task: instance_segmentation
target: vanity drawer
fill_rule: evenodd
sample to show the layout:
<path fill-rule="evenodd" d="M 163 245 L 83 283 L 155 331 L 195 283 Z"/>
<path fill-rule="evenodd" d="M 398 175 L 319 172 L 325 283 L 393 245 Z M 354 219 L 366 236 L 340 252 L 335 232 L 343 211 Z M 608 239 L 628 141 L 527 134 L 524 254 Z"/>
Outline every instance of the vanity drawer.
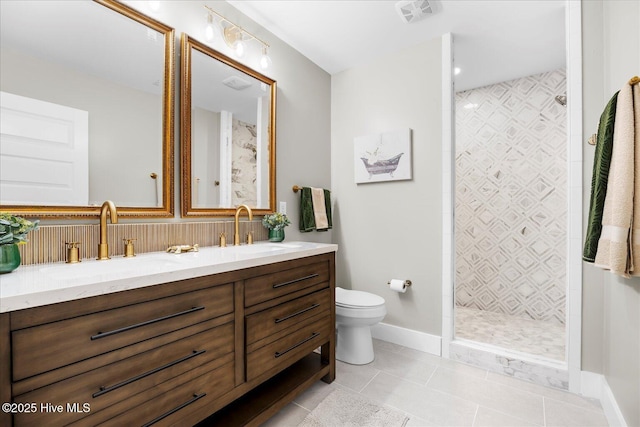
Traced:
<path fill-rule="evenodd" d="M 234 363 L 228 363 L 203 375 L 199 375 L 189 382 L 167 390 L 162 394 L 101 424 L 107 426 L 153 426 L 175 425 L 184 426 L 197 424 L 201 419 L 194 418 L 194 414 L 200 413 L 202 408 L 210 407 L 213 413 L 217 398 L 234 388 Z"/>
<path fill-rule="evenodd" d="M 245 281 L 245 307 L 247 307 L 279 297 L 291 294 L 302 289 L 307 289 L 310 291 L 329 287 L 329 267 L 328 262 L 318 262 L 270 274 L 254 277 Z"/>
<path fill-rule="evenodd" d="M 246 321 L 246 341 L 247 345 L 251 344 L 268 336 L 300 323 L 312 317 L 324 314 L 328 317 L 330 315 L 331 295 L 330 289 L 324 289 L 279 305 L 269 309 L 247 316 Z"/>
<path fill-rule="evenodd" d="M 316 321 L 303 327 L 297 329 L 297 326 L 292 329 L 291 333 L 273 342 L 247 354 L 247 381 L 250 381 L 258 377 L 262 374 L 274 368 L 278 368 L 276 372 L 285 368 L 311 352 L 329 339 L 331 326 L 328 318 L 322 317 Z"/>
<path fill-rule="evenodd" d="M 12 362 L 13 382 L 25 378 L 164 334 L 219 316 L 233 312 L 233 286 L 228 284 L 215 287 L 104 311 L 12 332 Z"/>
<path fill-rule="evenodd" d="M 231 322 L 220 326 L 145 352 L 67 379 L 16 397 L 16 402 L 48 402 L 65 405 L 69 402 L 90 403 L 90 413 L 95 413 L 156 386 L 174 377 L 183 375 L 201 365 L 209 363 L 234 352 L 234 323 Z M 34 426 L 44 425 L 51 420 L 52 414 L 43 411 L 32 414 L 16 414 L 17 425 Z M 55 423 L 68 423 L 90 414 L 65 411 L 55 415 Z"/>

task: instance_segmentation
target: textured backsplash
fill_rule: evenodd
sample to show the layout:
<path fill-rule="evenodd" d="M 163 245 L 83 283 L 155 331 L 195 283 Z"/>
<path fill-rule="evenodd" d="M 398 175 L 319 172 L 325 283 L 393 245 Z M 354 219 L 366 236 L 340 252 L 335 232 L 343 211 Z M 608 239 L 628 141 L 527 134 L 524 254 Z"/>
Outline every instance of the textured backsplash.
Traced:
<path fill-rule="evenodd" d="M 234 221 L 218 221 L 214 222 L 162 223 L 109 224 L 107 229 L 110 257 L 122 256 L 124 252 L 124 244 L 123 239 L 128 238 L 134 239 L 135 250 L 136 254 L 149 252 L 164 251 L 168 246 L 182 244 L 197 244 L 201 247 L 214 246 L 219 245 L 219 237 L 222 232 L 226 232 L 227 244 L 232 246 L 234 233 Z M 99 240 L 100 228 L 98 224 L 92 225 L 59 225 L 41 226 L 37 231 L 29 233 L 29 242 L 25 245 L 20 245 L 20 249 L 23 265 L 59 262 L 66 260 L 66 247 L 65 242 L 75 241 L 80 242 L 80 259 L 87 259 L 96 258 Z M 266 240 L 269 232 L 262 226 L 261 221 L 250 221 L 240 222 L 240 234 L 244 243 L 248 230 L 253 232 L 254 241 Z"/>

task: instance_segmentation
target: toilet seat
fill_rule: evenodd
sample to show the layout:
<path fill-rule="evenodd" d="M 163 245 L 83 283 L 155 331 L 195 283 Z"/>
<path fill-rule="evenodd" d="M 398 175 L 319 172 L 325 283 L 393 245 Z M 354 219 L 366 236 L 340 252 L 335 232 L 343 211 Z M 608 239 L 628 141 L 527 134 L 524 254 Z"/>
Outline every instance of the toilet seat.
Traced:
<path fill-rule="evenodd" d="M 354 290 L 349 290 L 338 287 L 336 287 L 336 306 L 352 309 L 367 309 L 384 306 L 385 302 L 384 298 L 377 295 L 366 292 Z"/>

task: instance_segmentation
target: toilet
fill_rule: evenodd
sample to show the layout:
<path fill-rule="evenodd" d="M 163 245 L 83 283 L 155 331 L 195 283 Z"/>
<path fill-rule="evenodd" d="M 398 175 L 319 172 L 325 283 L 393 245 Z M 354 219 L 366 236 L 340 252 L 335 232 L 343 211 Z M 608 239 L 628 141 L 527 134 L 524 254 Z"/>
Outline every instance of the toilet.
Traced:
<path fill-rule="evenodd" d="M 374 360 L 372 337 L 370 327 L 383 320 L 386 314 L 385 302 L 384 298 L 367 292 L 344 289 L 336 286 L 336 320 L 337 334 L 336 359 L 350 364 L 359 365 L 370 363 Z"/>

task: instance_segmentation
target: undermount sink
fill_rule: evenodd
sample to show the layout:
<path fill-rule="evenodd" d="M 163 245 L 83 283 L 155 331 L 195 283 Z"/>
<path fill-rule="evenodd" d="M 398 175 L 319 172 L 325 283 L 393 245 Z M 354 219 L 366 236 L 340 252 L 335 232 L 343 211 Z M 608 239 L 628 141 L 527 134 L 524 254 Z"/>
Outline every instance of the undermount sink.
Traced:
<path fill-rule="evenodd" d="M 280 250 L 298 248 L 302 247 L 301 245 L 280 243 L 259 243 L 261 244 L 248 245 L 234 246 L 233 250 L 240 254 L 256 254 L 260 253 L 276 251 Z"/>
<path fill-rule="evenodd" d="M 165 271 L 180 263 L 172 259 L 163 257 L 145 258 L 125 258 L 124 257 L 101 261 L 90 260 L 74 264 L 67 264 L 41 268 L 40 271 L 50 277 L 56 279 L 67 280 L 84 278 L 98 276 L 108 273 L 112 274 L 136 272 L 140 275 Z"/>
<path fill-rule="evenodd" d="M 132 258 L 114 257 L 109 260 L 97 261 L 93 259 L 74 264 L 66 264 L 43 267 L 38 270 L 51 279 L 63 281 L 82 281 L 87 279 L 103 277 L 107 275 L 114 278 L 125 276 L 136 277 L 179 270 L 193 266 L 201 266 L 204 259 L 214 264 L 230 257 L 244 260 L 253 256 L 260 257 L 267 254 L 273 254 L 290 249 L 303 248 L 302 244 L 288 243 L 272 243 L 268 242 L 250 245 L 230 246 L 226 248 L 203 248 L 203 252 L 213 254 L 213 257 L 200 257 L 198 252 L 187 252 L 180 254 L 157 253 L 151 254 L 143 254 Z"/>

